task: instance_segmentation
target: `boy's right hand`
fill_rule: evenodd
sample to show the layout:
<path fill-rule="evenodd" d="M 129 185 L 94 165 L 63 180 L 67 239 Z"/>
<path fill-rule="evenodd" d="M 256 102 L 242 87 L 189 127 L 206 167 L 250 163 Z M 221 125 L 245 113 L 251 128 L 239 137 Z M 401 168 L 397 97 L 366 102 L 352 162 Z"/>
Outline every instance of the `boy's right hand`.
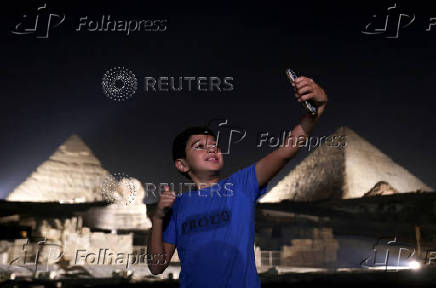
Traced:
<path fill-rule="evenodd" d="M 174 191 L 170 191 L 168 185 L 162 186 L 164 191 L 161 193 L 156 209 L 155 215 L 159 218 L 161 218 L 165 216 L 165 208 L 171 208 L 173 205 L 176 199 L 176 195 Z"/>

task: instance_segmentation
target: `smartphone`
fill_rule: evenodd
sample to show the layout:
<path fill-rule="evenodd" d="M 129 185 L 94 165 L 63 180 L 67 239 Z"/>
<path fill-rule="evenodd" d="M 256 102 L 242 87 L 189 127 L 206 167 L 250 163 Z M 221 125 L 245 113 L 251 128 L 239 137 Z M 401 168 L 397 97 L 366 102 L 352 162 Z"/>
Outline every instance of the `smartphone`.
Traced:
<path fill-rule="evenodd" d="M 314 117 L 316 117 L 317 116 L 318 110 L 316 106 L 309 100 L 304 100 L 306 101 L 301 102 L 304 108 L 308 113 Z M 296 73 L 292 70 L 287 68 L 285 72 L 287 76 L 291 83 L 293 83 L 296 78 L 298 77 Z"/>

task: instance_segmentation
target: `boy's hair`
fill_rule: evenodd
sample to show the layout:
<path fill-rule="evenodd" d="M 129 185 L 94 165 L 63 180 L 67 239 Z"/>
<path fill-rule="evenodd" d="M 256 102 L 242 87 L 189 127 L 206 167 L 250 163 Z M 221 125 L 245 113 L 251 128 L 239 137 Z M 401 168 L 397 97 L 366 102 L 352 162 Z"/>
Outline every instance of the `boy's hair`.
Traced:
<path fill-rule="evenodd" d="M 210 135 L 214 137 L 216 139 L 215 133 L 209 128 L 206 126 L 192 126 L 194 127 L 189 127 L 184 130 L 176 136 L 173 142 L 172 151 L 172 155 L 174 163 L 176 159 L 182 158 L 186 159 L 186 146 L 189 139 L 192 135 Z M 181 173 L 181 174 L 190 179 L 190 177 L 185 173 Z"/>

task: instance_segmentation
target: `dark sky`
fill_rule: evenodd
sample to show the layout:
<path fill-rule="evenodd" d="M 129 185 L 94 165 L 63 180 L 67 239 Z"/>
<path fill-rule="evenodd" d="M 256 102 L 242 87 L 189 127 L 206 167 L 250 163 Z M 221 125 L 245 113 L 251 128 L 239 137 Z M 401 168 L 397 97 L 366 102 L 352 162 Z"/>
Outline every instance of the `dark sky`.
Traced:
<path fill-rule="evenodd" d="M 200 4 L 173 4 L 167 1 L 117 1 L 117 5 L 105 1 L 7 1 L 2 7 L 1 61 L 2 65 L 0 119 L 0 197 L 4 198 L 73 133 L 79 134 L 102 162 L 103 167 L 112 172 L 121 172 L 145 182 L 159 183 L 184 181 L 172 167 L 171 146 L 174 136 L 187 126 L 207 124 L 212 119 L 227 119 L 230 125 L 247 130 L 247 138 L 232 146 L 230 155 L 225 156 L 224 175 L 251 164 L 273 150 L 269 148 L 256 148 L 258 134 L 265 131 L 276 134 L 297 124 L 303 111 L 293 97 L 283 70 L 289 66 L 302 74 L 315 79 L 327 92 L 330 102 L 314 133 L 319 136 L 332 134 L 340 125 L 348 126 L 430 186 L 436 187 L 434 172 L 436 157 L 434 127 L 436 60 L 436 19 L 432 31 L 427 31 L 431 17 L 436 17 L 436 9 L 414 1 L 400 3 L 392 10 L 387 31 L 379 35 L 366 35 L 361 32 L 370 21 L 380 24 L 393 2 L 354 1 L 346 4 L 340 2 L 284 1 L 280 4 L 271 2 L 238 4 L 221 2 L 204 2 Z M 196 91 L 145 92 L 144 76 L 158 77 L 201 76 L 233 77 L 234 90 L 222 92 Z M 124 31 L 104 32 L 76 31 L 80 17 L 100 20 L 103 14 L 117 20 L 166 19 L 166 32 L 132 32 L 128 37 Z M 122 66 L 133 71 L 138 79 L 139 89 L 129 101 L 120 103 L 111 100 L 102 93 L 101 82 L 104 71 L 117 66 Z M 57 27 L 51 28 L 47 39 L 36 38 L 37 34 L 17 35 L 11 32 L 18 23 L 23 22 L 22 14 L 34 17 L 37 7 L 46 2 L 48 7 L 40 12 L 42 21 L 52 14 L 65 15 L 65 21 Z M 416 16 L 408 27 L 399 28 L 399 38 L 386 38 L 395 35 L 399 13 Z M 271 183 L 275 183 L 307 155 L 307 151 L 301 151 Z M 409 19 L 403 16 L 399 27 L 406 25 Z"/>

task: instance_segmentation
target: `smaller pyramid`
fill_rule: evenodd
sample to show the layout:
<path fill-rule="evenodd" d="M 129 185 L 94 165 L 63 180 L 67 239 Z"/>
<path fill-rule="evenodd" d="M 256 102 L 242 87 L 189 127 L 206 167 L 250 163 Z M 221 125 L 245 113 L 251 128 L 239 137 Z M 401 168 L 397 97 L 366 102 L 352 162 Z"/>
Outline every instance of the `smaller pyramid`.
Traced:
<path fill-rule="evenodd" d="M 398 193 L 405 193 L 417 191 L 427 192 L 434 191 L 404 168 L 392 161 L 389 157 L 348 127 L 340 127 L 337 131 L 328 137 L 330 140 L 324 142 L 310 154 L 274 187 L 258 201 L 262 203 L 275 203 L 285 200 L 308 201 L 327 199 L 337 199 L 360 198 L 378 183 L 384 181 L 395 187 Z"/>
<path fill-rule="evenodd" d="M 72 135 L 43 163 L 22 183 L 17 187 L 8 195 L 7 200 L 14 201 L 43 202 L 59 202 L 74 203 L 103 201 L 103 196 L 101 192 L 103 179 L 109 175 L 109 172 L 102 168 L 100 162 L 94 155 L 91 150 L 78 135 Z"/>
<path fill-rule="evenodd" d="M 363 197 L 375 196 L 380 195 L 388 195 L 397 194 L 398 192 L 396 189 L 391 186 L 388 182 L 384 181 L 378 181 L 375 186 L 368 191 L 368 192 L 363 195 Z"/>

